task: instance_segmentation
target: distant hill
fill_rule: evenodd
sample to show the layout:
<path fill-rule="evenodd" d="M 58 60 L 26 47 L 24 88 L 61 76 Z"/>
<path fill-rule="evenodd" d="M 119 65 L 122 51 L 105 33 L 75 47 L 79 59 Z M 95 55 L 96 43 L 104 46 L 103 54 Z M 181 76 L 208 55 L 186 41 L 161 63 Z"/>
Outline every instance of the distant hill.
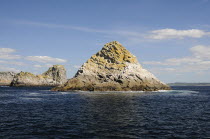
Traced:
<path fill-rule="evenodd" d="M 176 82 L 174 83 L 168 83 L 169 86 L 210 86 L 210 83 L 188 83 L 180 82 Z"/>

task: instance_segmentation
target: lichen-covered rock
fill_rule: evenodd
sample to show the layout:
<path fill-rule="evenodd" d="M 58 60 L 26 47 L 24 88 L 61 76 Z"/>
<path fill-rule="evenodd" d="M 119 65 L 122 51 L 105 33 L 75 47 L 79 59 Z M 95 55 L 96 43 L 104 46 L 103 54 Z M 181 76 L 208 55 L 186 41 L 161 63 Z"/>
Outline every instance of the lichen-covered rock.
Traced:
<path fill-rule="evenodd" d="M 0 72 L 0 86 L 9 86 L 11 83 L 13 79 L 16 74 L 17 73 L 11 72 Z"/>
<path fill-rule="evenodd" d="M 160 81 L 152 74 L 142 67 L 138 62 L 137 58 L 127 50 L 117 41 L 114 41 L 109 43 L 105 44 L 101 51 L 92 56 L 87 62 L 83 64 L 76 74 L 75 77 L 67 81 L 63 86 L 59 87 L 53 88 L 54 91 L 68 91 L 72 90 L 93 91 L 148 91 L 163 90 L 167 90 L 171 88 Z"/>
<path fill-rule="evenodd" d="M 66 71 L 64 67 L 65 66 L 59 65 L 54 65 L 54 66 L 49 68 L 46 72 L 40 75 L 35 75 L 31 73 L 27 72 L 21 72 L 16 75 L 13 80 L 11 84 L 11 86 L 57 86 L 61 85 L 67 81 L 66 78 Z"/>

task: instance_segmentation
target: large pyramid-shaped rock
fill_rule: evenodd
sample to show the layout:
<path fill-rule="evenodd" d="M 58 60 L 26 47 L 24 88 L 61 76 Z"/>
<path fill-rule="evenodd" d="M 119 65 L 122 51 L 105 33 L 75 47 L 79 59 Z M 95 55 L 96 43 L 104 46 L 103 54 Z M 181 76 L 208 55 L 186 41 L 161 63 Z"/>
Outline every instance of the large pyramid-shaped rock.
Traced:
<path fill-rule="evenodd" d="M 63 86 L 52 89 L 55 91 L 68 91 L 72 90 L 93 91 L 146 91 L 163 90 L 167 90 L 171 88 L 160 81 L 152 74 L 146 70 L 142 68 L 142 67 L 138 62 L 137 58 L 133 55 L 127 50 L 117 41 L 115 41 L 105 44 L 101 51 L 100 51 L 94 55 L 83 64 L 74 77 L 66 82 Z"/>

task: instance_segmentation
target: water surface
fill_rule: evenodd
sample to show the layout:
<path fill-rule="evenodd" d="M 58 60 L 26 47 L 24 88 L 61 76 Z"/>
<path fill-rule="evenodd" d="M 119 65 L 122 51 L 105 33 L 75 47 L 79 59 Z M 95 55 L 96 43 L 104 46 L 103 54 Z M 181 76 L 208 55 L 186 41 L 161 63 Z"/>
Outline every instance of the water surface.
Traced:
<path fill-rule="evenodd" d="M 0 87 L 0 138 L 206 138 L 210 137 L 210 87 L 173 87 L 173 90 L 169 91 L 149 92 L 50 92 L 50 88 L 36 87 L 31 88 L 23 87 L 18 88 L 14 87 Z"/>

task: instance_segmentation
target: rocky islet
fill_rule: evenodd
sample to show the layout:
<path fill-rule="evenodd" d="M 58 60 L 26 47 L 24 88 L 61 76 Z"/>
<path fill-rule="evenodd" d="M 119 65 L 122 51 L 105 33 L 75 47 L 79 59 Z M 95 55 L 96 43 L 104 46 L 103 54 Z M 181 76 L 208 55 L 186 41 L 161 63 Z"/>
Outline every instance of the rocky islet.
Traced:
<path fill-rule="evenodd" d="M 57 91 L 70 91 L 74 90 L 89 91 L 148 91 L 165 90 L 169 90 L 170 88 L 169 86 L 159 80 L 151 73 L 142 67 L 139 63 L 136 57 L 132 54 L 124 47 L 117 41 L 113 41 L 104 45 L 104 46 L 99 52 L 95 54 L 82 65 L 73 78 L 69 79 L 63 86 L 53 88 L 52 90 Z"/>
<path fill-rule="evenodd" d="M 66 70 L 63 65 L 54 65 L 47 70 L 47 71 L 42 74 L 38 75 L 35 75 L 29 72 L 23 72 L 21 71 L 20 73 L 8 72 L 0 72 L 0 85 L 3 86 L 58 86 L 63 84 L 67 81 Z"/>

